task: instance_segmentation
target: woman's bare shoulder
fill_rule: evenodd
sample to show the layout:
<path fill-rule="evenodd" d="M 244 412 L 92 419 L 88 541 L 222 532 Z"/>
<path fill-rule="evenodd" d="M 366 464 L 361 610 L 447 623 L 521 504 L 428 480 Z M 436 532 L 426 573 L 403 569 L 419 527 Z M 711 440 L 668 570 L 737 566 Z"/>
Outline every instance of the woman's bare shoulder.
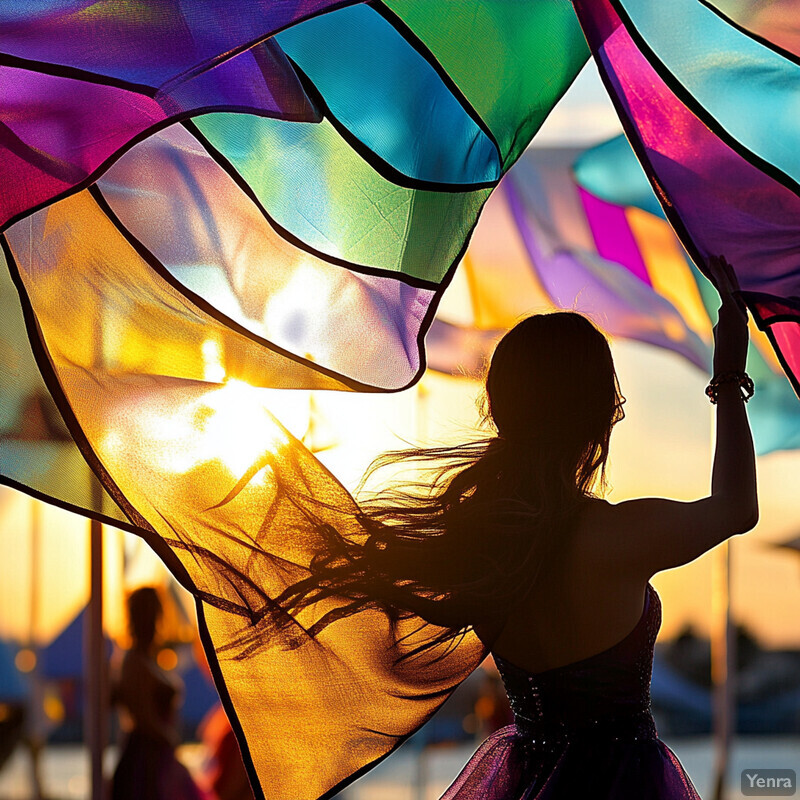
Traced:
<path fill-rule="evenodd" d="M 578 516 L 575 533 L 576 542 L 585 547 L 591 547 L 602 541 L 609 530 L 614 530 L 616 519 L 616 507 L 607 500 L 600 498 L 588 498 L 583 504 Z"/>
<path fill-rule="evenodd" d="M 628 500 L 615 504 L 602 500 L 588 502 L 579 522 L 579 540 L 586 552 L 591 552 L 599 564 L 614 565 L 620 572 L 648 578 L 658 572 L 688 563 L 729 537 L 750 528 L 754 522 L 744 526 L 735 524 L 714 495 L 697 500 L 683 501 L 653 497 Z"/>
<path fill-rule="evenodd" d="M 638 559 L 631 557 L 642 544 L 648 528 L 648 513 L 633 513 L 628 503 L 615 504 L 600 498 L 592 498 L 586 502 L 580 514 L 576 528 L 575 547 L 575 555 L 592 569 L 602 567 L 614 574 L 616 580 L 624 579 L 628 573 L 630 578 L 638 584 L 643 576 L 638 565 Z"/>

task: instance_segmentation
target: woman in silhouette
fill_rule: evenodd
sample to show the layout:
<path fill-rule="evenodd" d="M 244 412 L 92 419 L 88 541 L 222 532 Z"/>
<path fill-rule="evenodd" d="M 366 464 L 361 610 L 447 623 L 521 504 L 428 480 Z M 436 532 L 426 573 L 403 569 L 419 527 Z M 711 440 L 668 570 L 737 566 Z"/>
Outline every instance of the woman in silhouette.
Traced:
<path fill-rule="evenodd" d="M 710 495 L 692 503 L 650 498 L 612 504 L 600 498 L 612 427 L 622 418 L 622 401 L 606 338 L 584 317 L 571 312 L 531 316 L 516 326 L 498 343 L 486 379 L 488 414 L 498 434 L 483 442 L 388 455 L 383 462 L 413 458 L 436 470 L 433 481 L 384 493 L 360 508 L 361 522 L 368 534 L 367 543 L 314 560 L 311 576 L 291 586 L 278 601 L 293 614 L 325 598 L 345 598 L 336 618 L 377 606 L 390 614 L 414 613 L 443 631 L 429 643 L 435 647 L 459 631 L 474 631 L 491 651 L 505 683 L 516 721 L 487 739 L 444 796 L 445 800 L 521 800 L 561 798 L 614 798 L 630 800 L 694 798 L 698 795 L 676 757 L 658 737 L 650 711 L 649 689 L 654 643 L 661 619 L 659 597 L 648 581 L 657 572 L 686 564 L 728 538 L 757 524 L 755 458 L 743 400 L 753 389 L 744 369 L 748 340 L 746 316 L 730 266 L 722 258 L 710 260 L 708 270 L 723 298 L 715 334 L 714 375 L 707 392 L 717 408 L 717 435 Z"/>
<path fill-rule="evenodd" d="M 182 689 L 182 683 L 160 668 L 156 660 L 156 637 L 162 606 L 156 590 L 150 587 L 144 587 L 133 592 L 128 599 L 129 628 L 132 644 L 122 659 L 114 684 L 114 700 L 120 707 L 122 725 L 125 737 L 120 758 L 112 780 L 112 800 L 204 800 L 204 794 L 199 790 L 186 769 L 177 759 L 174 751 L 180 741 L 176 723 L 176 712 Z"/>

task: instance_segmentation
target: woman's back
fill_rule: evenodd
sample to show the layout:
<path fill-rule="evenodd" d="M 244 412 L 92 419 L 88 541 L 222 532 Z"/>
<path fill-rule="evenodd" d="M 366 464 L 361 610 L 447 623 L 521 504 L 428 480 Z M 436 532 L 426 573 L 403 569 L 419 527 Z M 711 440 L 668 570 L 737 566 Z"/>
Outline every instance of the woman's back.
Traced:
<path fill-rule="evenodd" d="M 602 500 L 587 500 L 574 526 L 549 554 L 546 568 L 533 578 L 530 591 L 509 612 L 501 629 L 479 626 L 476 631 L 494 654 L 533 673 L 572 663 L 607 649 L 630 633 L 641 617 L 648 577 L 635 571 L 628 573 L 608 564 L 608 527 L 613 524 L 614 507 Z"/>
<path fill-rule="evenodd" d="M 655 638 L 660 624 L 660 603 L 648 580 L 657 572 L 688 563 L 732 535 L 751 529 L 757 518 L 754 454 L 740 388 L 750 385 L 742 371 L 747 342 L 746 317 L 727 291 L 717 331 L 721 345 L 715 352 L 716 377 L 708 390 L 718 406 L 716 447 L 710 495 L 692 502 L 645 498 L 612 505 L 594 496 L 602 487 L 612 428 L 622 417 L 622 402 L 607 341 L 588 321 L 570 312 L 530 317 L 511 330 L 497 345 L 486 379 L 487 410 L 498 435 L 452 447 L 389 454 L 389 463 L 416 461 L 434 468 L 433 476 L 359 508 L 364 540 L 341 543 L 313 562 L 310 576 L 292 585 L 279 599 L 286 618 L 332 596 L 349 600 L 327 619 L 336 620 L 374 609 L 387 611 L 400 653 L 393 664 L 404 677 L 420 662 L 439 666 L 443 653 L 458 655 L 458 644 L 474 642 L 470 629 L 495 656 L 515 712 L 515 723 L 490 737 L 444 796 L 446 800 L 536 800 L 590 796 L 617 799 L 693 800 L 698 797 L 682 767 L 656 733 L 649 707 L 649 682 Z M 432 634 L 420 644 L 409 639 L 400 622 Z M 439 681 L 426 698 L 441 695 L 447 683 Z M 406 688 L 389 696 L 415 697 Z"/>

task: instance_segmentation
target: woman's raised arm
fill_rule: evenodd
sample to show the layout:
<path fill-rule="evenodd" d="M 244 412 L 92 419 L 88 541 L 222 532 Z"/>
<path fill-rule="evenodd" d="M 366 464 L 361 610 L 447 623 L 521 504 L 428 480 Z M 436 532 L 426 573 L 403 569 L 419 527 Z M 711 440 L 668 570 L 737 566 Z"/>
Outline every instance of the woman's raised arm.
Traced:
<path fill-rule="evenodd" d="M 636 574 L 647 577 L 659 571 L 679 566 L 693 560 L 729 537 L 752 529 L 758 521 L 755 457 L 751 433 L 743 399 L 744 393 L 752 391 L 745 373 L 748 338 L 746 309 L 738 293 L 738 285 L 730 265 L 721 256 L 709 260 L 709 271 L 722 299 L 718 322 L 714 329 L 714 376 L 709 386 L 710 397 L 716 404 L 716 440 L 710 495 L 694 502 L 682 502 L 662 499 L 639 499 L 610 506 L 602 527 L 608 526 L 606 543 L 612 547 L 609 555 L 622 568 L 628 567 Z"/>

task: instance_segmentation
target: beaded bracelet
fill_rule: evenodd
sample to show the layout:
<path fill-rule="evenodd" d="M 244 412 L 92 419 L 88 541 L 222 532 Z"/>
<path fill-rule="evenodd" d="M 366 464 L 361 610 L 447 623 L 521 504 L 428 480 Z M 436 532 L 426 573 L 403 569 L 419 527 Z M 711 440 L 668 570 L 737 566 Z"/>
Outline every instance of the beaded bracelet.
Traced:
<path fill-rule="evenodd" d="M 714 376 L 706 388 L 705 392 L 712 404 L 717 404 L 719 397 L 719 386 L 725 383 L 736 383 L 742 391 L 741 396 L 745 403 L 753 396 L 755 388 L 753 381 L 747 373 L 743 371 L 730 371 Z"/>

